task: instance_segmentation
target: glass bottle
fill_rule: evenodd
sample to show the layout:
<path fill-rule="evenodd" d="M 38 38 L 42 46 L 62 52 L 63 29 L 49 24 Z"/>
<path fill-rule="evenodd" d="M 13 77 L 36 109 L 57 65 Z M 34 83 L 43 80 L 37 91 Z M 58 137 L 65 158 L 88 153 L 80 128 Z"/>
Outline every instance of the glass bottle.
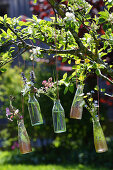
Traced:
<path fill-rule="evenodd" d="M 66 127 L 65 116 L 64 110 L 60 102 L 60 100 L 54 100 L 54 103 L 52 111 L 53 122 L 54 130 L 55 133 L 61 133 L 66 131 Z"/>
<path fill-rule="evenodd" d="M 39 124 L 43 124 L 43 119 L 41 113 L 41 111 L 39 103 L 35 97 L 34 93 L 30 93 L 28 103 L 28 108 L 30 116 L 32 126 L 39 125 Z"/>
<path fill-rule="evenodd" d="M 23 119 L 17 121 L 18 125 L 18 140 L 20 151 L 21 154 L 25 154 L 31 152 L 32 151 L 29 137 L 27 133 L 26 128 L 25 128 Z"/>
<path fill-rule="evenodd" d="M 94 141 L 95 149 L 97 153 L 99 153 L 106 152 L 108 149 L 105 137 L 101 126 L 99 120 L 98 116 L 94 119 L 95 118 L 92 119 L 93 123 L 93 127 Z"/>
<path fill-rule="evenodd" d="M 82 96 L 83 92 L 84 85 L 78 85 L 77 88 L 74 98 L 72 104 L 70 114 L 70 118 L 77 119 L 82 119 L 83 105 L 84 105 L 83 94 Z"/>

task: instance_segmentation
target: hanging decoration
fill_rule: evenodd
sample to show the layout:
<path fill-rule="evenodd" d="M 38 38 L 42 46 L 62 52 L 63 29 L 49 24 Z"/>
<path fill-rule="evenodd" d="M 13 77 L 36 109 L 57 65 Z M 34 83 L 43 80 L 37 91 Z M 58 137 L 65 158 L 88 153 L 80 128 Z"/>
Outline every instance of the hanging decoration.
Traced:
<path fill-rule="evenodd" d="M 93 129 L 94 143 L 96 152 L 99 153 L 106 152 L 108 149 L 105 137 L 101 126 L 99 120 L 97 113 L 98 113 L 98 109 L 99 105 L 98 106 L 98 101 L 95 101 L 93 102 L 92 94 L 91 93 L 87 93 L 86 97 L 85 95 L 84 97 L 86 101 L 87 104 L 85 106 L 90 113 L 92 117 L 93 125 Z"/>
<path fill-rule="evenodd" d="M 92 119 L 93 123 L 93 127 L 94 141 L 95 149 L 97 153 L 100 153 L 108 151 L 108 149 L 105 137 L 101 126 L 99 120 L 98 116 L 95 116 L 95 120 L 94 118 Z"/>
<path fill-rule="evenodd" d="M 52 111 L 53 120 L 54 132 L 57 133 L 61 133 L 66 131 L 66 127 L 65 116 L 64 110 L 61 104 L 59 99 L 55 100 L 54 99 L 54 103 Z"/>
<path fill-rule="evenodd" d="M 72 103 L 70 114 L 70 118 L 77 119 L 82 119 L 83 106 L 85 102 L 84 103 L 83 94 L 84 96 L 83 92 L 84 86 L 83 84 L 79 85 L 78 84 L 77 89 Z"/>
<path fill-rule="evenodd" d="M 43 119 L 41 113 L 41 111 L 39 103 L 36 98 L 35 95 L 36 91 L 37 93 L 37 88 L 34 87 L 35 80 L 35 76 L 33 71 L 31 71 L 30 74 L 30 82 L 28 82 L 23 72 L 22 75 L 24 83 L 24 89 L 22 91 L 23 95 L 27 94 L 27 92 L 29 97 L 28 102 L 28 109 L 31 121 L 32 126 L 43 124 Z"/>
<path fill-rule="evenodd" d="M 57 40 L 56 29 L 57 31 L 56 27 L 57 21 L 57 15 L 55 10 L 55 41 L 56 53 L 56 57 L 55 55 L 56 59 L 56 88 L 57 90 L 56 95 L 57 93 L 56 98 L 54 101 L 54 103 L 52 111 L 53 122 L 54 130 L 55 133 L 61 133 L 66 131 L 66 127 L 65 116 L 64 110 L 60 102 L 59 98 L 59 94 L 58 79 L 58 63 L 57 48 Z"/>
<path fill-rule="evenodd" d="M 31 152 L 32 150 L 29 137 L 26 130 L 24 123 L 23 117 L 20 113 L 19 110 L 13 107 L 12 102 L 15 98 L 12 96 L 10 96 L 10 104 L 9 108 L 6 108 L 6 115 L 9 120 L 12 121 L 14 120 L 14 117 L 17 121 L 18 127 L 18 140 L 20 152 L 21 154 L 25 154 Z"/>
<path fill-rule="evenodd" d="M 40 96 L 38 95 L 43 94 L 47 96 L 52 100 L 54 101 L 54 103 L 52 111 L 53 122 L 54 130 L 55 133 L 59 133 L 64 132 L 66 131 L 66 127 L 65 116 L 64 110 L 61 104 L 59 99 L 57 97 L 57 92 L 58 88 L 57 90 L 58 86 L 57 88 L 57 82 L 52 82 L 52 77 L 50 77 L 47 82 L 45 79 L 42 83 L 43 87 L 39 88 L 37 91 L 37 95 Z"/>

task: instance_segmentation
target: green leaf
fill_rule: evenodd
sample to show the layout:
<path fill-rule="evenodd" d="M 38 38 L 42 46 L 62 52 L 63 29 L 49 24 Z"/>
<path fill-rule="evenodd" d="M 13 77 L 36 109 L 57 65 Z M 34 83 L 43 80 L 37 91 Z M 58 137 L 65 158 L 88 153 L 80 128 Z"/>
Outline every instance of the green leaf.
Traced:
<path fill-rule="evenodd" d="M 100 75 L 100 70 L 98 69 L 96 69 L 96 74 L 99 75 Z"/>
<path fill-rule="evenodd" d="M 109 15 L 109 13 L 107 10 L 103 11 L 102 11 L 97 14 L 100 14 L 100 18 L 101 17 L 105 19 L 108 19 Z"/>
<path fill-rule="evenodd" d="M 72 94 L 74 91 L 74 85 L 72 83 L 69 87 L 69 90 Z"/>
<path fill-rule="evenodd" d="M 37 0 L 34 0 L 34 3 L 37 3 Z"/>
<path fill-rule="evenodd" d="M 33 19 L 37 22 L 37 18 L 36 15 L 33 15 Z"/>
<path fill-rule="evenodd" d="M 67 61 L 67 58 L 63 58 L 62 60 L 62 64 L 63 63 Z"/>
<path fill-rule="evenodd" d="M 69 59 L 68 64 L 71 64 L 71 60 L 70 61 Z"/>
<path fill-rule="evenodd" d="M 67 74 L 66 72 L 63 76 L 63 79 L 66 79 L 67 78 Z"/>
<path fill-rule="evenodd" d="M 23 26 L 26 25 L 25 22 L 21 21 L 19 21 L 19 26 Z"/>
<path fill-rule="evenodd" d="M 0 22 L 3 21 L 3 17 L 0 16 Z"/>
<path fill-rule="evenodd" d="M 105 92 L 106 90 L 101 88 L 100 90 L 101 92 Z"/>
<path fill-rule="evenodd" d="M 67 93 L 68 89 L 68 87 L 65 87 L 64 94 L 65 95 Z"/>
<path fill-rule="evenodd" d="M 7 18 L 7 14 L 5 14 L 4 17 L 5 21 Z"/>
<path fill-rule="evenodd" d="M 0 68 L 0 72 L 4 72 L 8 70 L 4 68 Z"/>
<path fill-rule="evenodd" d="M 94 90 L 98 91 L 99 89 L 97 85 L 96 85 L 94 89 Z"/>
<path fill-rule="evenodd" d="M 3 29 L 1 29 L 2 33 L 2 37 L 3 35 L 4 37 L 8 35 L 7 34 Z"/>

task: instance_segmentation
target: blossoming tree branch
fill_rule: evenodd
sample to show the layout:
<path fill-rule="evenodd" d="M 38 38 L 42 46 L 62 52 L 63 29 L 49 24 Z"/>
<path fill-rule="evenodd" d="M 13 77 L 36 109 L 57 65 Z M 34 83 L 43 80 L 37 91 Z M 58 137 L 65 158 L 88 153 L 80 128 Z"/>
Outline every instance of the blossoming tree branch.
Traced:
<path fill-rule="evenodd" d="M 13 61 L 27 51 L 29 51 L 31 60 L 39 58 L 44 58 L 46 54 L 55 54 L 59 55 L 63 58 L 62 62 L 68 61 L 69 65 L 74 59 L 75 63 L 75 66 L 73 66 L 73 72 L 68 78 L 66 72 L 63 77 L 63 79 L 59 82 L 66 84 L 66 88 L 74 86 L 73 83 L 77 73 L 77 81 L 83 81 L 87 78 L 89 74 L 94 73 L 113 84 L 112 77 L 113 79 L 113 65 L 109 65 L 105 57 L 112 51 L 113 47 L 113 14 L 110 9 L 113 7 L 113 1 L 111 2 L 105 1 L 106 8 L 93 18 L 89 14 L 92 7 L 88 2 L 81 0 L 74 0 L 64 1 L 48 0 L 52 7 L 55 13 L 55 17 L 54 17 L 49 21 L 38 19 L 38 16 L 33 15 L 32 19 L 28 19 L 27 22 L 20 21 L 20 18 L 10 18 L 5 15 L 4 17 L 0 17 L 0 24 L 4 27 L 1 29 L 0 40 L 0 71 L 4 71 L 4 66 L 6 69 L 6 64 Z M 35 45 L 37 40 L 46 44 L 50 47 L 48 48 L 40 48 L 39 46 Z M 86 33 L 84 33 L 81 38 L 79 35 L 79 32 L 81 25 L 86 29 Z M 102 26 L 104 34 L 99 33 L 100 26 Z"/>

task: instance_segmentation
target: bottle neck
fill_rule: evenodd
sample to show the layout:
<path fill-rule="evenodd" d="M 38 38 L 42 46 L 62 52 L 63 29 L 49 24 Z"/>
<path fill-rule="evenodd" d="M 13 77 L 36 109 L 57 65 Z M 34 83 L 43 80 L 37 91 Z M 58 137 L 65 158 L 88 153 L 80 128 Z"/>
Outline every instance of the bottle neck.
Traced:
<path fill-rule="evenodd" d="M 99 122 L 99 119 L 97 115 L 93 118 L 92 119 L 93 123 Z"/>
<path fill-rule="evenodd" d="M 60 100 L 59 99 L 55 99 L 54 102 L 54 104 L 59 103 L 60 103 Z"/>
<path fill-rule="evenodd" d="M 22 119 L 18 120 L 17 119 L 17 123 L 20 127 L 20 125 L 24 124 L 24 120 Z"/>
<path fill-rule="evenodd" d="M 33 93 L 29 93 L 29 98 L 35 98 L 35 94 Z"/>

